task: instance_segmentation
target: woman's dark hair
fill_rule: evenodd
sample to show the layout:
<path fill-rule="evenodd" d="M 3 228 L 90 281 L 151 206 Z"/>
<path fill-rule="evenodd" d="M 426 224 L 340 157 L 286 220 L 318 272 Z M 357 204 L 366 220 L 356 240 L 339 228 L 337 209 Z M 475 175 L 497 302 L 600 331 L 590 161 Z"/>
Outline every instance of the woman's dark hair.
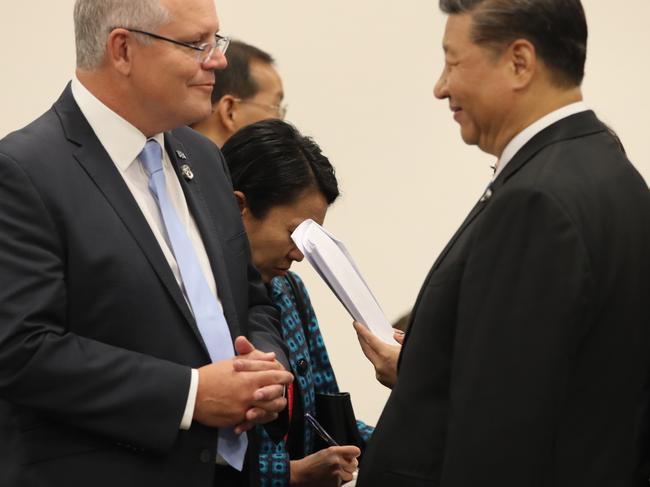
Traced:
<path fill-rule="evenodd" d="M 271 208 L 280 205 L 290 204 L 306 191 L 310 189 L 318 190 L 330 205 L 340 195 L 334 169 L 319 147 L 311 138 L 301 135 L 295 127 L 281 120 L 272 119 L 258 122 L 244 127 L 227 140 L 222 149 L 231 174 L 234 189 L 245 194 L 250 212 L 257 218 L 263 218 Z"/>

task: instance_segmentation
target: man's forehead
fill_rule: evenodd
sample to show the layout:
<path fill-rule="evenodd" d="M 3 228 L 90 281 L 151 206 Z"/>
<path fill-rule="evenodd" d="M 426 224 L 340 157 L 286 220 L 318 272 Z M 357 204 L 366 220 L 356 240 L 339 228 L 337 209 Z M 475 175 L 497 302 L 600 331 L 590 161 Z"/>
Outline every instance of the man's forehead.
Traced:
<path fill-rule="evenodd" d="M 469 35 L 472 27 L 472 16 L 466 12 L 462 14 L 453 14 L 448 16 L 443 37 L 442 46 L 445 53 L 453 54 L 458 47 L 458 43 L 471 40 Z"/>
<path fill-rule="evenodd" d="M 283 95 L 282 80 L 274 66 L 272 64 L 264 62 L 260 60 L 252 60 L 250 64 L 250 71 L 251 75 L 262 91 L 267 90 L 273 92 L 274 95 L 277 94 Z"/>
<path fill-rule="evenodd" d="M 218 31 L 219 27 L 219 22 L 214 2 L 211 0 L 160 0 L 161 4 L 169 11 L 170 17 L 170 22 L 186 23 L 190 23 L 198 28 Z"/>

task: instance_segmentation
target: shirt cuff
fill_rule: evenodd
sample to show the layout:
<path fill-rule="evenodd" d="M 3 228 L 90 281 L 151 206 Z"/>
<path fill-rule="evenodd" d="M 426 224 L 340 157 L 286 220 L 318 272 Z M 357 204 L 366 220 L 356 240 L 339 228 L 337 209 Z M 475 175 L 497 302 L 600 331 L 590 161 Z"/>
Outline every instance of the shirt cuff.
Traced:
<path fill-rule="evenodd" d="M 184 413 L 181 420 L 180 429 L 183 430 L 189 430 L 192 422 L 194 409 L 196 400 L 199 379 L 198 370 L 195 369 L 191 369 L 191 380 L 188 395 L 187 401 Z"/>

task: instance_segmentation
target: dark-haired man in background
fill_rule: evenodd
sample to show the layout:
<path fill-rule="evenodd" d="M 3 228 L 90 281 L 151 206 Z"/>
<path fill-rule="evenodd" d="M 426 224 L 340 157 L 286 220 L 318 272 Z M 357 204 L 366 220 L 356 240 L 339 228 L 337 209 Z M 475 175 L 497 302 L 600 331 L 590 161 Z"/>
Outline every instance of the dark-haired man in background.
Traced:
<path fill-rule="evenodd" d="M 402 350 L 397 380 L 365 456 L 358 484 L 364 487 L 465 486 L 616 486 L 647 485 L 647 476 L 635 472 L 639 450 L 637 441 L 649 360 L 650 294 L 650 192 L 611 132 L 582 101 L 581 86 L 586 53 L 587 25 L 580 0 L 440 0 L 440 8 L 449 15 L 444 36 L 445 67 L 435 87 L 435 97 L 447 100 L 464 141 L 498 157 L 496 173 L 482 197 L 432 267 L 415 305 L 413 320 Z"/>
<path fill-rule="evenodd" d="M 209 138 L 220 147 L 239 129 L 261 120 L 275 118 L 283 119 L 287 109 L 282 104 L 284 96 L 282 81 L 274 66 L 274 60 L 272 56 L 258 48 L 234 39 L 228 47 L 228 67 L 215 73 L 215 84 L 212 94 L 212 115 L 191 126 Z"/>

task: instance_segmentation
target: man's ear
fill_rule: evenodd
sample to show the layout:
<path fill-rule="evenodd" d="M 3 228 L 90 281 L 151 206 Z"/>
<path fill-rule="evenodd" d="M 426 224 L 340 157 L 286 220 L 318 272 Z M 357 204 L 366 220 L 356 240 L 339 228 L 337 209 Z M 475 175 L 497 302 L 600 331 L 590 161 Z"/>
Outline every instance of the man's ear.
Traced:
<path fill-rule="evenodd" d="M 510 44 L 507 54 L 509 59 L 510 67 L 515 87 L 520 89 L 528 86 L 534 77 L 538 68 L 537 54 L 534 45 L 526 39 L 518 39 Z"/>
<path fill-rule="evenodd" d="M 134 39 L 130 32 L 125 29 L 114 29 L 109 35 L 106 45 L 106 59 L 118 72 L 125 76 L 130 74 L 132 67 L 132 43 Z"/>
<path fill-rule="evenodd" d="M 241 191 L 235 190 L 234 195 L 238 203 L 240 210 L 240 212 L 242 217 L 246 216 L 250 212 L 245 194 Z"/>
<path fill-rule="evenodd" d="M 216 103 L 214 111 L 220 122 L 229 133 L 231 136 L 237 129 L 236 120 L 237 100 L 231 95 L 225 95 Z"/>

